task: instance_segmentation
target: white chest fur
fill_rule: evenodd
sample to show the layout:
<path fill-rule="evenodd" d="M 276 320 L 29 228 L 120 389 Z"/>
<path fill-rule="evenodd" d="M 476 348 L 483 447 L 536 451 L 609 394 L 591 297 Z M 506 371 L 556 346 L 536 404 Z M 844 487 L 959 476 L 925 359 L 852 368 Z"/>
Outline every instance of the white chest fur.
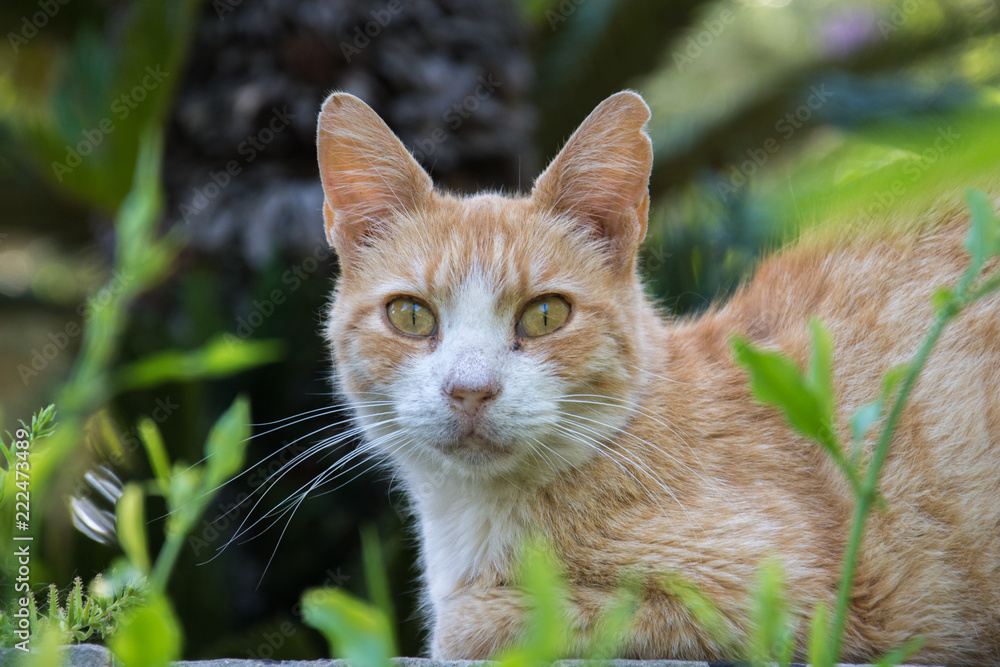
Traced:
<path fill-rule="evenodd" d="M 523 511 L 525 506 L 524 492 L 505 481 L 485 484 L 465 479 L 422 479 L 410 487 L 422 535 L 422 554 L 428 596 L 435 613 L 443 603 L 462 583 L 485 572 L 500 573 L 509 571 L 517 546 L 531 527 Z"/>

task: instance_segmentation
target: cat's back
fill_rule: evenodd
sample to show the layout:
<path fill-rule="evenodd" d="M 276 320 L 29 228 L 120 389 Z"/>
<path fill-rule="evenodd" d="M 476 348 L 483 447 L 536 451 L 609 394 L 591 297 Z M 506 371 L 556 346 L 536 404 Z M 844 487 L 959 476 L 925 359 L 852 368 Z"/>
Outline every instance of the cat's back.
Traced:
<path fill-rule="evenodd" d="M 934 293 L 943 288 L 955 288 L 971 261 L 963 243 L 970 227 L 967 211 L 959 204 L 934 211 L 928 220 L 895 231 L 867 228 L 823 231 L 765 260 L 747 286 L 713 317 L 731 331 L 743 334 L 759 345 L 772 346 L 796 357 L 803 365 L 807 362 L 811 340 L 808 319 L 818 316 L 832 332 L 835 347 L 834 371 L 841 430 L 847 435 L 850 415 L 858 408 L 877 399 L 883 390 L 882 379 L 892 369 L 912 361 L 937 319 Z M 1000 390 L 1000 295 L 995 294 L 969 305 L 958 318 L 948 325 L 927 361 L 902 420 L 894 450 L 897 458 L 924 456 L 909 461 L 913 466 L 938 464 L 927 474 L 990 475 L 1000 490 Z M 992 509 L 1000 515 L 1000 493 L 989 498 Z M 997 263 L 995 259 L 984 268 L 983 276 L 994 272 Z M 896 481 L 887 476 L 887 486 Z"/>
<path fill-rule="evenodd" d="M 872 640 L 921 634 L 929 641 L 924 656 L 960 654 L 967 649 L 964 661 L 1000 658 L 1000 438 L 1000 297 L 995 294 L 968 307 L 943 333 L 927 362 L 900 421 L 880 484 L 888 505 L 871 518 L 855 593 L 856 631 Z M 850 507 L 848 490 L 812 446 L 786 428 L 775 430 L 776 413 L 767 418 L 759 405 L 752 405 L 744 373 L 731 361 L 730 338 L 736 332 L 758 344 L 785 351 L 805 366 L 810 352 L 809 318 L 818 317 L 831 329 L 835 347 L 834 368 L 839 432 L 848 443 L 852 413 L 879 398 L 886 372 L 913 359 L 937 317 L 932 297 L 937 289 L 956 285 L 970 261 L 963 244 L 970 220 L 960 204 L 929 212 L 926 220 L 897 229 L 845 228 L 818 231 L 764 260 L 751 280 L 724 306 L 673 328 L 670 343 L 699 359 L 677 377 L 692 378 L 698 362 L 716 369 L 698 382 L 712 386 L 705 398 L 722 422 L 726 410 L 734 412 L 728 424 L 759 425 L 757 444 L 749 433 L 740 442 L 760 446 L 760 458 L 794 454 L 813 468 L 801 472 L 806 479 L 818 474 L 813 487 L 798 489 L 803 504 L 822 497 L 837 516 L 828 528 L 841 533 Z M 865 444 L 873 446 L 874 432 Z"/>

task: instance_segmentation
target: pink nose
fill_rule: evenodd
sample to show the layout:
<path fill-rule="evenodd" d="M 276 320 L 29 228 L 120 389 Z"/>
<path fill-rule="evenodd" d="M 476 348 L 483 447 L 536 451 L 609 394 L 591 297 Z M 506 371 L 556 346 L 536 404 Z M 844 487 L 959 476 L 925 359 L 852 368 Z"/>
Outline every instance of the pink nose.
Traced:
<path fill-rule="evenodd" d="M 488 388 L 470 388 L 458 386 L 451 389 L 447 394 L 449 400 L 452 406 L 463 411 L 467 415 L 471 417 L 475 416 L 485 403 L 493 398 L 497 395 L 498 391 Z"/>

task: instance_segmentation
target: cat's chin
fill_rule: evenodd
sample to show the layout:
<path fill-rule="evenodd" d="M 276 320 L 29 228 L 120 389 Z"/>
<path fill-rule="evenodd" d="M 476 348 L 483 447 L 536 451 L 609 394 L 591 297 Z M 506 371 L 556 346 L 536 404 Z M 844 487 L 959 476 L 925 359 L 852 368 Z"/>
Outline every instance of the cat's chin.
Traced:
<path fill-rule="evenodd" d="M 435 449 L 451 464 L 475 473 L 486 473 L 490 471 L 509 469 L 518 457 L 516 449 L 512 446 L 478 435 L 472 434 L 453 441 L 439 443 L 435 444 Z"/>

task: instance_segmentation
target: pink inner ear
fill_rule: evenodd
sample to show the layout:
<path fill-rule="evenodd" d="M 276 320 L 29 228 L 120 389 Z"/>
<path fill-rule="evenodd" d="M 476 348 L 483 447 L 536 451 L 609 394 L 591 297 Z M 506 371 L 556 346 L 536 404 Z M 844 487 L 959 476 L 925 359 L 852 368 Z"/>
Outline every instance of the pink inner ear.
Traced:
<path fill-rule="evenodd" d="M 571 136 L 564 147 L 537 181 L 532 195 L 540 207 L 572 216 L 592 225 L 596 236 L 637 242 L 644 236 L 648 203 L 647 185 L 652 164 L 652 146 L 644 127 L 649 117 L 649 109 L 636 93 L 624 92 L 612 96 L 600 104 Z"/>
<path fill-rule="evenodd" d="M 324 104 L 319 120 L 318 146 L 321 177 L 330 214 L 326 216 L 329 238 L 339 238 L 345 247 L 337 249 L 344 253 L 350 253 L 352 244 L 363 240 L 373 219 L 388 223 L 391 211 L 420 208 L 431 194 L 432 184 L 430 178 L 408 152 L 399 140 L 371 108 L 355 96 L 335 92 Z"/>

